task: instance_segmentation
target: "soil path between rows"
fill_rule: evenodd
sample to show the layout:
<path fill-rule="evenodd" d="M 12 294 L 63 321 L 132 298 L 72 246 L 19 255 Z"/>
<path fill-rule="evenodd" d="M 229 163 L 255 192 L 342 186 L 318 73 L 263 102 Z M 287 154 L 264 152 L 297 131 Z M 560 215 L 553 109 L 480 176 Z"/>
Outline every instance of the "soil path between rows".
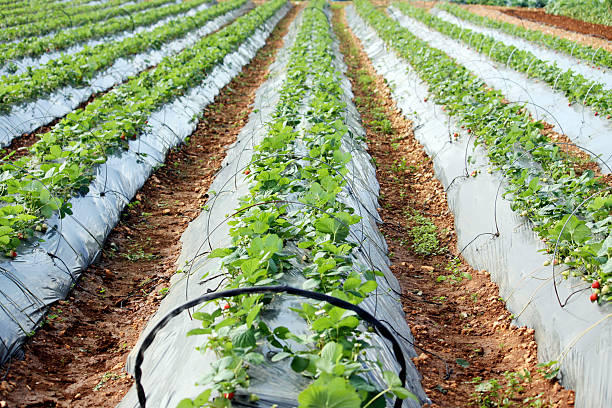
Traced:
<path fill-rule="evenodd" d="M 402 302 L 414 338 L 418 357 L 413 360 L 423 377 L 422 384 L 433 403 L 431 407 L 461 407 L 476 406 L 474 394 L 477 384 L 491 380 L 499 382 L 501 392 L 519 406 L 529 406 L 524 399 L 540 400 L 545 407 L 573 407 L 574 391 L 565 390 L 558 382 L 545 379 L 538 370 L 537 349 L 533 330 L 511 326 L 511 317 L 499 295 L 499 290 L 486 271 L 473 270 L 458 254 L 453 216 L 448 208 L 444 188 L 435 177 L 431 161 L 412 133 L 412 124 L 399 111 L 383 78 L 378 76 L 356 37 L 346 27 L 343 11 L 335 9 L 334 22 L 348 68 L 356 103 L 366 128 L 370 153 L 376 164 L 381 191 L 379 211 L 384 222 L 381 228 L 389 246 L 391 266 L 402 287 Z M 416 241 L 409 231 L 424 226 L 420 215 L 435 225 L 435 241 L 427 247 L 429 254 L 419 255 L 415 250 Z M 519 380 L 514 387 L 508 387 L 506 375 Z"/>
<path fill-rule="evenodd" d="M 604 38 L 608 40 L 612 40 L 612 26 L 591 23 L 565 16 L 550 14 L 541 9 L 506 8 L 501 10 L 505 13 L 511 16 L 557 27 L 567 30 Z"/>
<path fill-rule="evenodd" d="M 101 259 L 89 268 L 67 300 L 59 302 L 50 309 L 46 324 L 24 345 L 25 359 L 3 368 L 9 371 L 0 383 L 0 405 L 10 407 L 114 407 L 123 397 L 133 382 L 124 369 L 126 358 L 148 320 L 155 312 L 168 287 L 169 279 L 176 270 L 175 262 L 181 250 L 180 237 L 190 221 L 198 216 L 207 199 L 206 192 L 225 155 L 227 145 L 233 142 L 250 115 L 256 91 L 266 78 L 268 68 L 282 44 L 282 39 L 300 7 L 294 7 L 279 23 L 263 47 L 237 77 L 224 87 L 214 103 L 209 105 L 189 142 L 173 150 L 162 167 L 155 172 L 124 211 L 121 222 L 113 229 L 105 245 Z"/>
<path fill-rule="evenodd" d="M 551 15 L 540 9 L 530 9 L 479 4 L 460 4 L 458 5 L 477 15 L 512 24 L 527 29 L 540 31 L 546 34 L 556 36 L 562 38 L 595 48 L 601 48 L 612 53 L 612 46 L 609 41 L 610 38 L 601 34 L 601 30 L 612 34 L 612 27 L 604 26 L 595 24 L 593 29 L 588 28 L 589 23 L 563 16 Z M 420 7 L 428 10 L 437 5 L 438 1 L 410 1 L 415 6 Z M 558 24 L 554 24 L 552 20 L 558 21 Z M 382 2 L 386 4 L 390 1 L 386 0 Z"/>
<path fill-rule="evenodd" d="M 463 5 L 461 6 L 478 15 L 513 24 L 527 29 L 540 31 L 544 33 L 562 38 L 595 48 L 601 48 L 612 53 L 612 45 L 606 39 L 591 35 L 591 33 L 583 33 L 574 31 L 573 28 L 562 28 L 515 16 L 503 12 L 503 7 L 480 5 L 475 4 L 473 5 Z"/>

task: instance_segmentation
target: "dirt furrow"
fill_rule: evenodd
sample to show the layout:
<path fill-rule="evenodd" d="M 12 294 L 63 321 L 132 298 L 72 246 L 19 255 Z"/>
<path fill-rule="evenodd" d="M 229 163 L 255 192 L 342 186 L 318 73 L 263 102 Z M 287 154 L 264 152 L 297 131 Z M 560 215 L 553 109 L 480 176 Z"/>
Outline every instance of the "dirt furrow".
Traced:
<path fill-rule="evenodd" d="M 402 286 L 403 307 L 414 337 L 418 356 L 414 361 L 423 376 L 423 384 L 435 407 L 491 406 L 487 401 L 507 399 L 519 406 L 572 407 L 574 399 L 573 392 L 564 389 L 556 381 L 544 378 L 545 368 L 538 367 L 537 350 L 533 330 L 511 326 L 511 316 L 499 294 L 499 290 L 486 271 L 473 270 L 461 257 L 457 250 L 453 215 L 448 209 L 443 185 L 435 178 L 431 161 L 413 135 L 412 125 L 396 107 L 384 79 L 378 76 L 358 41 L 347 28 L 343 10 L 335 8 L 334 23 L 349 70 L 348 75 L 352 83 L 356 106 L 362 116 L 368 137 L 369 151 L 374 158 L 381 187 L 380 212 L 384 222 L 381 228 L 388 242 L 392 267 Z"/>
<path fill-rule="evenodd" d="M 25 345 L 25 360 L 12 362 L 6 369 L 8 373 L 0 384 L 1 405 L 13 407 L 115 407 L 132 384 L 132 380 L 123 370 L 126 358 L 147 321 L 157 309 L 168 288 L 168 281 L 176 269 L 174 264 L 180 252 L 180 236 L 190 221 L 198 216 L 207 199 L 206 192 L 225 155 L 225 147 L 233 142 L 251 112 L 256 90 L 266 78 L 269 66 L 282 44 L 282 38 L 299 7 L 295 7 L 276 27 L 264 46 L 238 76 L 225 86 L 213 104 L 206 108 L 196 130 L 187 143 L 173 150 L 168 156 L 164 165 L 155 172 L 125 210 L 121 221 L 109 235 L 101 259 L 88 269 L 69 298 L 52 307 L 44 325 Z"/>

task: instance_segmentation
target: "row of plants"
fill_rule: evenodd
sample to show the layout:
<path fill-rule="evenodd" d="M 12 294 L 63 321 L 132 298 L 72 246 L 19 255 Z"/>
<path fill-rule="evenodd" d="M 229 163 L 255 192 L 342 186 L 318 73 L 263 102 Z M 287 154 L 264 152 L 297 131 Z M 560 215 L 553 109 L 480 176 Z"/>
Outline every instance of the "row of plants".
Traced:
<path fill-rule="evenodd" d="M 64 50 L 71 46 L 90 40 L 96 39 L 136 28 L 153 24 L 164 18 L 186 12 L 210 1 L 211 0 L 190 0 L 174 4 L 166 5 L 130 16 L 120 16 L 99 22 L 95 22 L 68 30 L 63 30 L 52 36 L 26 38 L 20 41 L 0 44 L 0 64 L 4 64 L 8 61 L 26 57 L 36 57 L 49 52 Z"/>
<path fill-rule="evenodd" d="M 466 28 L 462 28 L 452 23 L 443 20 L 422 9 L 405 2 L 394 2 L 393 4 L 403 13 L 421 22 L 447 36 L 461 41 L 473 47 L 479 52 L 485 54 L 493 60 L 507 65 L 514 70 L 525 73 L 529 77 L 542 80 L 557 89 L 562 91 L 571 103 L 576 102 L 590 107 L 595 111 L 595 115 L 612 115 L 612 92 L 605 87 L 610 84 L 604 84 L 589 80 L 570 69 L 565 71 L 554 64 L 549 63 L 538 58 L 531 52 L 512 46 L 508 46 L 492 37 Z"/>
<path fill-rule="evenodd" d="M 244 5 L 247 0 L 228 0 L 201 11 L 192 16 L 187 16 L 173 20 L 151 31 L 142 32 L 135 35 L 116 42 L 102 43 L 92 47 L 86 47 L 78 53 L 63 56 L 56 60 L 52 60 L 37 69 L 30 69 L 18 75 L 0 77 L 0 112 L 9 112 L 14 105 L 38 99 L 66 86 L 82 87 L 88 85 L 91 79 L 101 71 L 110 67 L 120 58 L 128 58 L 151 49 L 162 49 L 166 43 L 186 35 L 219 16 Z"/>
<path fill-rule="evenodd" d="M 32 23 L 42 19 L 49 18 L 52 14 L 57 14 L 56 11 L 60 11 L 66 18 L 85 13 L 89 13 L 100 10 L 113 7 L 118 7 L 132 0 L 113 0 L 105 2 L 81 5 L 76 4 L 62 5 L 61 9 L 56 5 L 51 4 L 46 6 L 39 4 L 34 8 L 30 8 L 31 13 L 23 12 L 17 14 L 13 13 L 9 15 L 3 15 L 0 19 L 0 29 L 13 26 Z"/>
<path fill-rule="evenodd" d="M 549 0 L 449 0 L 454 3 L 467 4 L 479 4 L 501 6 L 524 7 L 538 8 L 543 7 L 547 4 Z"/>
<path fill-rule="evenodd" d="M 612 25 L 612 0 L 550 0 L 546 7 L 546 11 L 551 14 L 561 15 L 597 24 Z"/>
<path fill-rule="evenodd" d="M 216 33 L 202 39 L 192 46 L 173 56 L 164 58 L 154 69 L 145 71 L 90 103 L 84 108 L 71 112 L 48 132 L 40 135 L 40 140 L 30 147 L 27 155 L 13 160 L 10 154 L 3 158 L 0 168 L 0 201 L 4 204 L 0 208 L 0 249 L 12 258 L 17 256 L 16 248 L 25 241 L 32 242 L 40 237 L 40 232 L 46 229 L 45 220 L 57 213 L 60 218 L 71 213 L 71 197 L 86 194 L 95 175 L 97 166 L 105 162 L 109 156 L 128 149 L 129 141 L 137 138 L 149 129 L 148 120 L 150 115 L 164 105 L 187 93 L 206 78 L 214 67 L 221 63 L 226 55 L 234 51 L 251 36 L 254 31 L 284 5 L 285 0 L 273 0 L 260 6 Z M 239 6 L 245 0 L 236 0 L 219 4 L 219 8 Z"/>
<path fill-rule="evenodd" d="M 588 45 L 584 45 L 580 43 L 536 30 L 531 30 L 520 25 L 513 24 L 500 20 L 478 15 L 464 8 L 445 2 L 437 3 L 437 7 L 450 13 L 459 18 L 476 24 L 482 26 L 496 29 L 515 36 L 520 37 L 555 50 L 584 60 L 590 63 L 605 67 L 612 68 L 612 54 L 606 50 L 601 48 L 594 48 Z"/>
<path fill-rule="evenodd" d="M 34 22 L 18 26 L 2 28 L 0 31 L 0 41 L 10 41 L 28 37 L 45 35 L 65 28 L 77 26 L 95 21 L 99 21 L 121 15 L 129 15 L 168 3 L 175 2 L 175 0 L 151 0 L 149 1 L 142 1 L 115 7 L 101 9 L 77 15 L 71 16 L 66 15 L 59 11 L 52 13 L 54 18 L 47 18 L 41 21 Z M 122 0 L 121 1 L 127 2 L 130 0 Z"/>
<path fill-rule="evenodd" d="M 0 1 L 0 18 L 17 14 L 26 14 L 39 13 L 41 6 L 48 10 L 59 8 L 66 8 L 75 5 L 79 5 L 93 1 L 94 0 L 74 0 L 68 1 L 54 0 L 46 1 L 42 0 L 32 1 L 34 0 L 28 1 L 23 0 L 19 1 L 6 0 L 4 1 Z"/>
<path fill-rule="evenodd" d="M 303 274 L 303 289 L 321 292 L 358 305 L 377 288 L 376 277 L 379 272 L 354 260 L 359 245 L 349 239 L 350 227 L 360 221 L 354 209 L 338 199 L 346 185 L 351 154 L 342 150 L 343 138 L 352 137 L 344 121 L 346 106 L 342 99 L 341 74 L 334 66 L 333 43 L 325 0 L 312 0 L 303 12 L 302 23 L 294 43 L 290 48 L 286 77 L 272 118 L 267 124 L 267 134 L 254 149 L 253 157 L 244 173 L 251 184 L 249 193 L 240 198 L 241 207 L 230 220 L 231 247 L 214 249 L 208 258 L 221 258 L 219 273 L 227 279 L 226 289 L 279 284 L 285 281 L 285 275 L 297 270 Z M 284 326 L 271 328 L 261 316 L 275 307 L 274 296 L 262 294 L 244 294 L 225 302 L 208 302 L 212 314 L 201 309 L 192 316 L 202 322 L 202 327 L 190 331 L 188 335 L 206 335 L 206 341 L 198 350 L 211 350 L 219 357 L 198 383 L 211 385 L 196 398 L 182 400 L 177 407 L 230 407 L 235 394 L 249 387 L 249 367 L 262 364 L 283 364 L 313 381 L 297 395 L 299 408 L 323 408 L 386 407 L 386 397 L 412 398 L 395 373 L 386 371 L 382 373 L 387 385 L 383 390 L 377 387 L 368 373 L 381 370 L 381 364 L 366 357 L 366 350 L 372 349 L 371 333 L 356 314 L 323 302 L 305 301 L 293 310 L 309 328 L 308 333 L 294 333 Z M 265 342 L 273 347 L 266 357 L 257 345 Z M 297 155 L 296 151 L 303 151 L 303 158 Z M 251 400 L 257 400 L 257 395 L 250 395 Z M 354 139 L 346 144 L 360 142 Z"/>
<path fill-rule="evenodd" d="M 552 262 L 566 264 L 569 268 L 562 275 L 580 277 L 594 285 L 591 300 L 600 302 L 612 300 L 610 288 L 612 281 L 612 218 L 609 214 L 612 207 L 612 197 L 606 184 L 590 170 L 577 169 L 573 158 L 566 154 L 541 131 L 546 125 L 531 118 L 526 108 L 520 104 L 509 104 L 500 92 L 487 87 L 485 83 L 442 51 L 431 47 L 366 0 L 355 0 L 357 10 L 376 30 L 385 42 L 410 64 L 423 81 L 428 84 L 432 99 L 437 104 L 442 105 L 448 115 L 455 117 L 475 139 L 476 144 L 484 145 L 491 164 L 505 175 L 505 194 L 512 202 L 512 209 L 531 221 L 533 228 L 547 245 L 547 251 L 553 254 L 557 245 L 557 257 Z M 532 165 L 524 166 L 524 160 L 532 160 Z"/>

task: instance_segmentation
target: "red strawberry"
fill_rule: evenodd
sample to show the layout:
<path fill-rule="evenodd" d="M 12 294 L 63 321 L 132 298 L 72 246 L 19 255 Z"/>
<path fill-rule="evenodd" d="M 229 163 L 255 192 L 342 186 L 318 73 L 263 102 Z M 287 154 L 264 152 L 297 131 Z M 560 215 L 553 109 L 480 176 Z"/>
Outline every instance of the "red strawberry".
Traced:
<path fill-rule="evenodd" d="M 471 133 L 471 129 L 469 127 L 467 130 L 468 133 Z"/>
<path fill-rule="evenodd" d="M 119 137 L 123 140 L 125 140 L 125 134 L 123 134 Z"/>
<path fill-rule="evenodd" d="M 226 303 L 223 308 L 225 310 L 229 309 L 230 307 L 229 303 Z"/>
<path fill-rule="evenodd" d="M 428 98 L 424 98 L 424 102 L 427 102 L 428 100 Z"/>
<path fill-rule="evenodd" d="M 591 286 L 594 289 L 598 289 L 600 288 L 600 284 L 599 281 L 594 281 Z"/>
<path fill-rule="evenodd" d="M 24 237 L 23 233 L 18 233 L 17 236 L 19 239 L 23 239 Z"/>
<path fill-rule="evenodd" d="M 598 294 L 596 293 L 592 293 L 590 296 L 590 301 L 593 302 L 597 301 L 598 297 Z"/>
<path fill-rule="evenodd" d="M 459 137 L 458 133 L 454 133 L 454 137 L 457 138 Z"/>
<path fill-rule="evenodd" d="M 229 400 L 233 399 L 234 395 L 234 393 L 232 392 L 228 393 L 223 393 L 223 397 Z"/>
<path fill-rule="evenodd" d="M 250 174 L 250 170 L 248 169 L 247 168 L 244 172 L 245 175 L 249 175 Z"/>
<path fill-rule="evenodd" d="M 610 119 L 611 117 L 611 115 L 607 115 L 606 118 L 606 119 Z"/>
<path fill-rule="evenodd" d="M 593 115 L 598 116 L 598 112 L 594 112 L 596 113 Z"/>
<path fill-rule="evenodd" d="M 17 256 L 17 255 L 16 251 L 12 250 L 10 253 L 10 255 L 12 258 L 16 258 Z"/>

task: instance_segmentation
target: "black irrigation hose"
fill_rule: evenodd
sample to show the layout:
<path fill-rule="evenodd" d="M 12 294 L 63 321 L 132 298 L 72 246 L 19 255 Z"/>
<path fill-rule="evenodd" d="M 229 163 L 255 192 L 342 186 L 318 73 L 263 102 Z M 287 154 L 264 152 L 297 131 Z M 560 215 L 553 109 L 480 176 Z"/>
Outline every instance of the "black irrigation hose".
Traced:
<path fill-rule="evenodd" d="M 142 382 L 142 365 L 145 352 L 153 342 L 158 332 L 174 318 L 186 310 L 204 302 L 226 297 L 231 297 L 245 294 L 262 293 L 285 293 L 326 302 L 334 306 L 355 312 L 361 318 L 376 328 L 381 336 L 387 339 L 391 342 L 396 359 L 400 366 L 399 378 L 405 388 L 406 383 L 407 371 L 406 361 L 398 341 L 390 330 L 370 313 L 358 306 L 343 300 L 325 294 L 296 288 L 288 286 L 258 286 L 233 289 L 205 294 L 189 301 L 177 307 L 160 320 L 151 330 L 144 339 L 138 351 L 135 363 L 134 376 L 140 408 L 146 408 L 146 396 Z M 403 399 L 396 397 L 393 408 L 401 408 Z"/>

